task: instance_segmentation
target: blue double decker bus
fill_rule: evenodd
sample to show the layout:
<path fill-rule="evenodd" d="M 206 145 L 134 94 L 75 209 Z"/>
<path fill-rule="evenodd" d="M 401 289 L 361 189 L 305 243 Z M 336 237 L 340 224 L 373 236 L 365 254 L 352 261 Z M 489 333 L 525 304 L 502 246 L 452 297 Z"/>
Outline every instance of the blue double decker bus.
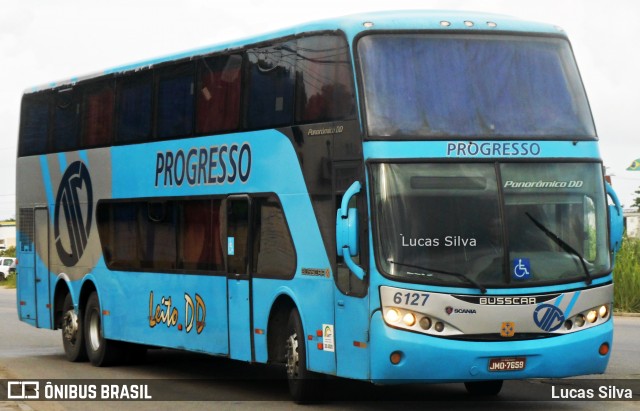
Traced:
<path fill-rule="evenodd" d="M 597 135 L 567 34 L 555 26 L 478 13 L 414 11 L 356 15 L 306 25 L 268 35 L 133 64 L 28 90 L 22 100 L 17 170 L 18 248 L 18 312 L 21 320 L 39 328 L 60 329 L 67 359 L 102 366 L 117 363 L 150 347 L 171 347 L 258 363 L 283 364 L 294 399 L 301 401 L 312 395 L 320 374 L 392 384 L 411 381 L 464 382 L 470 393 L 498 394 L 504 380 L 604 373 L 610 355 L 613 258 L 621 240 L 622 214 L 615 193 L 605 182 Z"/>

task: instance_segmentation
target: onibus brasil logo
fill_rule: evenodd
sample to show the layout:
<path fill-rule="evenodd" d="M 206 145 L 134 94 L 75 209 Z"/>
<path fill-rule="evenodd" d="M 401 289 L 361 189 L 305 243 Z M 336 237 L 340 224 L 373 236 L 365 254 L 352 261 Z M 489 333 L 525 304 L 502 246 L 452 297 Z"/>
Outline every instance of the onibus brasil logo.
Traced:
<path fill-rule="evenodd" d="M 69 165 L 63 176 L 58 189 L 55 205 L 54 222 L 54 234 L 57 252 L 62 263 L 68 267 L 76 265 L 82 256 L 87 246 L 91 227 L 93 210 L 93 197 L 91 180 L 88 169 L 82 161 L 76 161 Z"/>

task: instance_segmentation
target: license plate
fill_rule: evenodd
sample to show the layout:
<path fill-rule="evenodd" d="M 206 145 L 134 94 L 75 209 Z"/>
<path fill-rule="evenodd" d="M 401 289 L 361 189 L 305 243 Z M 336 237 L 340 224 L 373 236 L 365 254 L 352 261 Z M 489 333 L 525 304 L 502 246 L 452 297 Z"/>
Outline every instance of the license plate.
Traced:
<path fill-rule="evenodd" d="M 524 370 L 526 365 L 526 357 L 517 357 L 515 358 L 492 358 L 489 362 L 488 369 L 490 372 L 511 371 L 515 371 Z"/>

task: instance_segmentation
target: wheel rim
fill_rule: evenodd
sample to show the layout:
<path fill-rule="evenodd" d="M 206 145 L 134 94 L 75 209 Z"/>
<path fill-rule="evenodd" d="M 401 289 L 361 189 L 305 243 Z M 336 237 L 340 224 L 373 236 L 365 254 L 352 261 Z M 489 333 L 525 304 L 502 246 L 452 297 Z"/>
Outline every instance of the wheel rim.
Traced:
<path fill-rule="evenodd" d="M 71 309 L 66 312 L 63 318 L 62 330 L 64 338 L 72 344 L 76 341 L 78 333 L 78 317 L 74 310 Z"/>
<path fill-rule="evenodd" d="M 293 333 L 295 334 L 290 335 L 287 341 L 286 364 L 288 378 L 297 378 L 299 374 L 298 370 L 299 364 L 298 343 L 297 334 Z"/>
<path fill-rule="evenodd" d="M 91 347 L 93 351 L 97 351 L 100 347 L 100 340 L 101 336 L 100 329 L 100 317 L 98 311 L 92 311 L 90 315 L 89 330 L 89 342 Z"/>

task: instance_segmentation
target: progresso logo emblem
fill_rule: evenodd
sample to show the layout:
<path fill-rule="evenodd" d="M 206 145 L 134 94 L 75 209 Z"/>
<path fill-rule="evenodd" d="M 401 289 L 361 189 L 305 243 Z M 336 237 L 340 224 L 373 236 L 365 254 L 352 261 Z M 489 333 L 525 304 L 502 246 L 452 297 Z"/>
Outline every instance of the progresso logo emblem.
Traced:
<path fill-rule="evenodd" d="M 58 189 L 55 205 L 54 224 L 54 234 L 57 252 L 60 259 L 65 266 L 70 267 L 76 265 L 82 256 L 87 246 L 91 227 L 93 210 L 93 197 L 91 180 L 88 169 L 82 161 L 76 161 L 69 165 L 63 176 Z"/>
<path fill-rule="evenodd" d="M 535 323 L 541 330 L 549 332 L 554 331 L 561 327 L 565 319 L 563 311 L 554 305 L 550 304 L 543 304 L 538 306 L 534 312 L 533 317 Z"/>

